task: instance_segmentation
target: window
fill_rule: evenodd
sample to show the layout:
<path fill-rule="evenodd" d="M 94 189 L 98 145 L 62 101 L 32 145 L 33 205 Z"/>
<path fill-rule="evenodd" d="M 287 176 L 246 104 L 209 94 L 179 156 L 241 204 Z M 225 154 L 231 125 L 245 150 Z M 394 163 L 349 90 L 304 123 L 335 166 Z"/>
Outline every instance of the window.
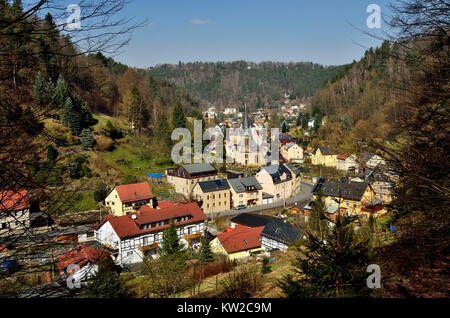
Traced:
<path fill-rule="evenodd" d="M 127 254 L 127 256 L 132 256 L 133 252 L 134 251 L 128 251 Z"/>

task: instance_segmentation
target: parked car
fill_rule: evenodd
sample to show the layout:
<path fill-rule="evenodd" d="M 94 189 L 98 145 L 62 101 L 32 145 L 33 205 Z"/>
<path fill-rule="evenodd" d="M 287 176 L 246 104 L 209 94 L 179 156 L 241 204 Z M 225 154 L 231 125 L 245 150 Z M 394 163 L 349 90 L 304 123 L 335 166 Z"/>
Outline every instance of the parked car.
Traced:
<path fill-rule="evenodd" d="M 18 270 L 20 266 L 18 262 L 15 260 L 8 260 L 0 264 L 0 271 L 4 273 L 13 273 Z"/>
<path fill-rule="evenodd" d="M 246 207 L 246 206 L 242 204 L 237 206 L 236 206 L 235 210 L 239 210 L 247 208 Z"/>

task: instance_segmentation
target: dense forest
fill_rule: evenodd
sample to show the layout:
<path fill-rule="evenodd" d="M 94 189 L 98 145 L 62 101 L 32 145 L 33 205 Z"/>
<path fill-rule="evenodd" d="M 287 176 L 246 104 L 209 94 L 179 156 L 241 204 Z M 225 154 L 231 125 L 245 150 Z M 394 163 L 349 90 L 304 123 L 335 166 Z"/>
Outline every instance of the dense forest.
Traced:
<path fill-rule="evenodd" d="M 408 79 L 410 66 L 414 61 L 414 56 L 399 45 L 385 41 L 380 47 L 368 49 L 360 60 L 346 67 L 335 81 L 326 83 L 325 87 L 318 92 L 312 97 L 311 105 L 327 118 L 327 125 L 321 128 L 320 133 L 325 142 L 339 148 L 349 151 L 354 147 L 354 140 L 359 140 L 373 138 L 379 141 L 384 140 L 394 141 L 398 136 L 399 131 L 392 124 L 398 119 L 401 112 L 395 100 L 401 96 L 399 82 L 403 83 Z"/>
<path fill-rule="evenodd" d="M 292 99 L 306 100 L 319 90 L 325 82 L 335 80 L 346 66 L 331 66 L 327 67 L 319 64 L 308 62 L 289 63 L 275 62 L 267 62 L 255 63 L 243 61 L 221 62 L 210 63 L 206 62 L 180 63 L 176 65 L 165 64 L 156 66 L 147 71 L 151 75 L 171 81 L 187 90 L 204 106 L 210 102 L 220 107 L 239 106 L 246 101 L 249 105 L 262 106 L 280 100 L 284 92 L 290 94 Z"/>

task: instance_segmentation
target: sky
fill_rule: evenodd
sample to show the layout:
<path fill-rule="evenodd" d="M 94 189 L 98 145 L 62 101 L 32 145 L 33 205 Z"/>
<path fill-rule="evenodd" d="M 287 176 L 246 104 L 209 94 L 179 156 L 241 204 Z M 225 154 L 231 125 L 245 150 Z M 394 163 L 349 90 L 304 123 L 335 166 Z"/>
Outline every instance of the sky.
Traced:
<path fill-rule="evenodd" d="M 380 28 L 368 28 L 367 19 L 375 12 L 366 10 L 370 4 L 378 4 L 384 17 L 388 10 L 388 0 L 217 0 L 136 0 L 122 12 L 128 17 L 134 17 L 136 21 L 149 20 L 149 24 L 134 31 L 130 42 L 120 55 L 113 58 L 132 67 L 149 67 L 157 64 L 202 61 L 228 61 L 243 60 L 255 62 L 268 61 L 294 62 L 309 61 L 326 65 L 336 65 L 345 64 L 361 58 L 367 48 L 381 45 L 380 41 L 364 33 L 363 31 L 379 34 L 387 27 L 382 20 Z"/>

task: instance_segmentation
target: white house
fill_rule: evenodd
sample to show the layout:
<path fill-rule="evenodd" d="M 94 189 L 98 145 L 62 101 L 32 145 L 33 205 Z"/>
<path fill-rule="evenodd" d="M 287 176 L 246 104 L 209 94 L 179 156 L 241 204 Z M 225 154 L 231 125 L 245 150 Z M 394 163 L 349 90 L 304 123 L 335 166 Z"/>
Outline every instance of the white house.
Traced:
<path fill-rule="evenodd" d="M 159 209 L 155 209 L 145 206 L 141 207 L 139 211 L 127 215 L 116 217 L 108 216 L 100 223 L 95 226 L 95 239 L 109 249 L 117 264 L 121 265 L 142 262 L 144 257 L 150 257 L 155 258 L 158 254 L 158 248 L 162 241 L 163 232 L 169 225 L 169 220 L 174 220 L 180 242 L 189 247 L 195 248 L 199 246 L 200 240 L 205 227 L 207 217 L 196 203 L 190 203 L 182 205 L 175 205 L 169 206 Z"/>

